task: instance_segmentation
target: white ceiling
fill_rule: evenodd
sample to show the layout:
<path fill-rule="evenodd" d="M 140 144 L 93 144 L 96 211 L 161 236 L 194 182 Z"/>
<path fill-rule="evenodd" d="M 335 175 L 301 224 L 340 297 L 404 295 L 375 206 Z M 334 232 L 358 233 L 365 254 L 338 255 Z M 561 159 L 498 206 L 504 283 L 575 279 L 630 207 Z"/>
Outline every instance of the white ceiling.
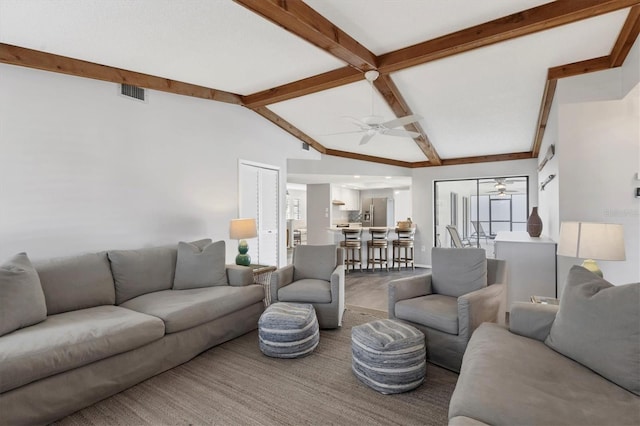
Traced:
<path fill-rule="evenodd" d="M 230 0 L 0 0 L 0 42 L 62 55 L 245 95 L 343 67 L 345 63 Z M 442 159 L 531 151 L 548 67 L 609 55 L 628 12 L 626 9 L 395 72 L 391 76 L 413 112 L 425 116 L 421 124 Z M 367 48 L 378 55 L 546 3 L 542 0 L 448 0 L 304 0 L 313 8 Z M 360 134 L 326 135 L 356 129 L 343 116 L 363 117 L 371 113 L 371 96 L 368 84 L 363 81 L 270 105 L 270 109 L 328 148 L 403 161 L 425 161 L 426 157 L 411 139 L 376 135 L 367 145 L 359 146 Z M 376 113 L 390 120 L 394 115 L 380 96 L 376 95 L 374 106 Z"/>

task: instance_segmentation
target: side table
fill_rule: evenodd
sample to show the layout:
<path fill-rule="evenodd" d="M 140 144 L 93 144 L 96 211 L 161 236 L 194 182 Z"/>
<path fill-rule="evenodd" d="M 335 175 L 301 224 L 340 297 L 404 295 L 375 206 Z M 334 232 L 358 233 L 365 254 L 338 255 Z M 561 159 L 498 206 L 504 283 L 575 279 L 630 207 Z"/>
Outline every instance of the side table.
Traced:
<path fill-rule="evenodd" d="M 274 266 L 263 265 L 255 264 L 248 265 L 253 269 L 254 281 L 255 284 L 261 284 L 264 288 L 265 292 L 265 296 L 264 301 L 265 306 L 269 306 L 271 304 L 270 283 L 272 272 L 278 269 Z"/>

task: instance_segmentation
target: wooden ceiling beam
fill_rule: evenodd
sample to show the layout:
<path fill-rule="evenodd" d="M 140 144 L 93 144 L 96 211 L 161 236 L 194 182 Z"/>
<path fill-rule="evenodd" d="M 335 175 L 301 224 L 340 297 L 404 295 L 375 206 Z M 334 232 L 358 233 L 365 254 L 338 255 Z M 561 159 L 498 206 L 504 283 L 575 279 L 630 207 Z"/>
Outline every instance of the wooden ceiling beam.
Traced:
<path fill-rule="evenodd" d="M 633 6 L 630 11 L 610 55 L 610 66 L 613 68 L 622 66 L 629 52 L 640 32 L 640 6 Z"/>
<path fill-rule="evenodd" d="M 383 97 L 394 113 L 398 117 L 414 114 L 413 113 L 389 74 L 381 74 L 373 83 L 376 88 Z M 440 157 L 420 124 L 417 122 L 404 126 L 406 130 L 416 132 L 421 135 L 414 140 L 431 164 L 440 165 Z"/>
<path fill-rule="evenodd" d="M 324 50 L 362 72 L 377 68 L 377 57 L 354 39 L 301 0 L 233 0 L 237 3 L 314 45 Z"/>
<path fill-rule="evenodd" d="M 361 72 L 351 67 L 344 67 L 290 83 L 242 97 L 244 104 L 251 108 L 267 105 L 299 97 L 355 82 L 362 81 L 363 77 Z"/>
<path fill-rule="evenodd" d="M 465 164 L 469 164 L 489 162 L 508 161 L 524 159 L 532 159 L 532 152 L 520 152 L 518 153 L 510 153 L 504 154 L 488 155 L 468 157 L 463 157 L 448 159 L 442 159 L 442 165 L 444 166 Z"/>
<path fill-rule="evenodd" d="M 290 134 L 313 147 L 313 148 L 321 153 L 326 153 L 327 149 L 321 144 L 272 111 L 265 107 L 250 108 L 255 112 L 273 123 Z"/>
<path fill-rule="evenodd" d="M 178 81 L 94 63 L 53 54 L 11 45 L 0 43 L 0 63 L 3 63 L 87 78 L 116 83 L 122 83 L 154 90 L 228 103 L 242 105 L 241 96 L 232 93 Z"/>
<path fill-rule="evenodd" d="M 548 70 L 548 80 L 570 77 L 593 72 L 601 71 L 610 68 L 610 56 L 605 56 L 603 57 L 595 58 L 550 68 Z"/>
<path fill-rule="evenodd" d="M 546 83 L 542 99 L 536 128 L 536 132 L 532 148 L 531 155 L 534 159 L 538 157 L 543 138 L 553 101 L 557 84 L 557 78 L 549 78 Z"/>
<path fill-rule="evenodd" d="M 638 0 L 558 0 L 546 4 L 452 33 L 447 35 L 379 56 L 379 71 L 385 73 L 396 71 L 453 55 L 556 27 L 639 4 Z"/>

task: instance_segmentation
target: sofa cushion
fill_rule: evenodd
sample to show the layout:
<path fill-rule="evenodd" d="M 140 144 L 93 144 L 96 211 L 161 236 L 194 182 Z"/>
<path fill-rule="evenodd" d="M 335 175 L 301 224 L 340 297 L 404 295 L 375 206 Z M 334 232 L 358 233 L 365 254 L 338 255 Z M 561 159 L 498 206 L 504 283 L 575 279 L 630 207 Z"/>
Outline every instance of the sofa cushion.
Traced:
<path fill-rule="evenodd" d="M 331 303 L 331 285 L 329 281 L 314 279 L 303 279 L 294 282 L 279 289 L 278 292 L 278 300 L 284 302 L 295 302 L 318 303 Z"/>
<path fill-rule="evenodd" d="M 36 324 L 46 319 L 47 311 L 45 299 L 37 272 L 33 267 L 26 253 L 20 253 L 0 266 L 0 336 L 4 335 L 21 328 Z"/>
<path fill-rule="evenodd" d="M 498 324 L 484 323 L 475 330 L 468 344 L 463 360 L 461 371 L 449 407 L 449 418 L 464 416 L 492 425 L 622 425 L 640 424 L 640 414 L 638 397 L 602 377 L 580 364 L 552 350 L 542 342 L 514 334 Z"/>
<path fill-rule="evenodd" d="M 112 272 L 115 283 L 116 299 L 116 304 L 120 305 L 124 302 L 137 296 L 156 291 L 166 290 L 172 288 L 175 272 L 177 249 L 168 247 L 157 247 L 132 250 L 113 250 L 108 252 Z"/>
<path fill-rule="evenodd" d="M 204 246 L 199 246 L 192 243 L 181 242 L 178 244 L 176 269 L 173 289 L 184 289 L 197 288 L 221 285 L 228 285 L 225 264 L 226 250 L 224 241 L 220 241 Z"/>
<path fill-rule="evenodd" d="M 640 396 L 640 283 L 615 286 L 582 267 L 575 266 L 570 270 L 561 299 L 560 307 L 545 343 L 553 349 L 582 364 L 615 383 Z"/>
<path fill-rule="evenodd" d="M 0 339 L 0 393 L 49 376 L 73 369 L 108 357 L 141 347 L 164 336 L 164 324 L 160 319 L 116 306 L 101 306 L 49 316 L 44 322 L 17 331 Z"/>
<path fill-rule="evenodd" d="M 35 263 L 34 265 L 38 273 L 46 301 L 48 315 L 98 306 L 115 304 L 115 289 L 110 267 L 106 252 L 92 253 L 66 258 Z"/>
<path fill-rule="evenodd" d="M 300 245 L 295 247 L 292 261 L 294 268 L 294 274 L 293 281 L 310 278 L 311 279 L 330 280 L 331 276 L 337 265 L 337 245 L 320 245 L 316 246 L 310 245 Z"/>
<path fill-rule="evenodd" d="M 456 249 L 458 248 L 432 248 L 432 287 L 433 293 L 456 297 L 478 290 L 487 286 L 487 266 L 486 253 L 484 249 L 474 248 Z"/>
<path fill-rule="evenodd" d="M 203 324 L 262 301 L 264 297 L 264 288 L 260 285 L 249 285 L 241 287 L 218 286 L 195 289 L 177 290 L 169 290 L 151 293 L 140 296 L 125 302 L 120 306 L 136 311 L 148 314 L 160 318 L 164 321 L 167 334 L 185 330 Z"/>
<path fill-rule="evenodd" d="M 403 300 L 396 303 L 395 308 L 396 318 L 416 323 L 450 334 L 457 335 L 459 332 L 457 299 L 454 297 L 434 294 L 430 295 Z"/>

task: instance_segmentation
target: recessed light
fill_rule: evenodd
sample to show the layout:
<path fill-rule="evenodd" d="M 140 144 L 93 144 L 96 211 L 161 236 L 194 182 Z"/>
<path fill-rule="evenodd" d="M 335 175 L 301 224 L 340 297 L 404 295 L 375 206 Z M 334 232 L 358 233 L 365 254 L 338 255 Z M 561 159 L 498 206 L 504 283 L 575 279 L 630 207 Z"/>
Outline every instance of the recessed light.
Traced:
<path fill-rule="evenodd" d="M 391 179 L 391 176 L 386 176 L 385 179 Z"/>
<path fill-rule="evenodd" d="M 352 176 L 357 179 L 360 178 L 360 177 L 361 176 L 357 175 Z"/>

